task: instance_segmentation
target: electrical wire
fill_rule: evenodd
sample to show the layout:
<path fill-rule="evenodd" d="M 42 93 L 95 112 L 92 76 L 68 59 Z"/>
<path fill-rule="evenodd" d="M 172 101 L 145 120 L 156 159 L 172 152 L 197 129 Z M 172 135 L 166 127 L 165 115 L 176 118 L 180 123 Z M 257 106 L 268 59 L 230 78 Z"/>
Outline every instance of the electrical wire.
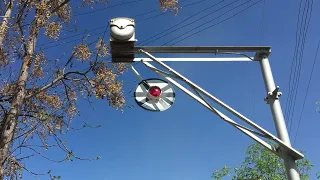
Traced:
<path fill-rule="evenodd" d="M 318 54 L 320 44 L 320 40 L 319 40 L 316 51 L 315 58 L 314 58 L 312 66 L 311 71 L 309 78 L 308 85 L 307 84 L 306 94 L 303 101 L 302 108 L 301 112 L 299 117 L 297 130 L 295 134 L 294 141 L 293 145 L 294 144 L 295 144 L 297 136 L 299 132 L 300 125 L 302 118 L 302 114 L 303 114 L 306 101 L 308 95 L 309 89 L 313 75 L 314 69 L 316 62 L 316 61 Z"/>
<path fill-rule="evenodd" d="M 40 47 L 39 51 L 40 49 L 41 51 L 49 49 L 63 45 L 72 43 L 83 39 L 84 38 L 79 38 L 77 39 L 65 42 L 60 43 L 56 45 L 51 46 L 43 48 Z M 90 37 L 92 37 L 104 34 L 104 32 L 98 32 L 100 33 L 96 33 L 89 36 Z"/>
<path fill-rule="evenodd" d="M 300 45 L 301 30 L 302 30 L 301 25 L 299 26 L 301 10 L 302 6 L 302 0 L 300 2 L 300 4 L 298 18 L 296 33 L 296 41 L 294 54 L 292 63 L 291 64 L 291 68 L 289 80 L 289 91 L 287 100 L 286 105 L 285 116 L 287 119 L 287 123 L 290 127 L 289 123 L 291 124 L 290 122 L 292 113 L 293 93 L 294 93 L 292 89 L 295 87 L 295 83 L 297 83 L 294 81 L 295 77 L 296 76 L 292 76 L 297 74 L 295 74 L 297 67 L 297 66 L 296 62 L 298 57 L 298 53 Z M 305 3 L 302 16 L 301 24 L 302 24 L 305 13 L 305 11 L 307 3 Z M 298 32 L 299 30 L 299 34 Z"/>
<path fill-rule="evenodd" d="M 80 16 L 86 15 L 94 13 L 108 9 L 116 7 L 125 5 L 134 3 L 144 1 L 146 0 L 134 0 L 132 1 L 128 1 L 113 5 L 98 9 L 97 10 L 83 13 L 76 14 L 74 15 L 75 17 Z"/>
<path fill-rule="evenodd" d="M 75 37 L 82 35 L 83 35 L 83 33 L 79 33 L 74 35 L 73 35 L 62 38 L 57 41 L 53 41 L 46 43 L 38 45 L 37 48 L 48 45 L 53 43 L 57 43 L 57 42 L 61 41 Z M 86 31 L 86 33 L 93 32 L 93 31 L 101 29 L 106 28 L 106 26 L 102 26 L 92 29 Z"/>
<path fill-rule="evenodd" d="M 296 70 L 296 66 L 297 56 L 298 50 L 297 50 L 300 45 L 301 29 L 302 28 L 298 29 L 300 27 L 297 27 L 297 32 L 298 32 L 299 29 L 299 35 L 298 37 L 298 33 L 296 33 L 296 42 L 294 54 L 292 64 L 291 62 L 291 67 L 289 79 L 289 88 L 288 97 L 286 103 L 285 116 L 287 120 L 287 123 L 290 128 L 291 124 L 290 126 L 291 115 L 292 106 L 293 96 L 293 92 L 292 88 L 296 85 L 294 85 L 295 82 L 293 81 L 294 77 L 295 76 L 293 76 Z M 299 19 L 298 20 L 299 22 Z"/>
<path fill-rule="evenodd" d="M 75 37 L 83 35 L 83 33 L 79 33 L 74 35 L 73 35 L 62 38 L 58 39 L 60 40 L 54 41 L 53 41 L 46 43 L 38 45 L 37 46 L 37 47 L 41 47 L 46 45 L 56 43 L 60 41 L 61 41 Z M 141 16 L 148 14 L 149 14 L 158 10 L 158 8 L 156 9 L 154 9 L 150 11 L 138 14 L 133 16 L 133 18 Z M 93 32 L 93 31 L 106 28 L 106 26 L 99 26 L 101 27 L 97 27 L 92 29 L 86 30 L 87 34 L 89 32 Z M 121 4 L 124 5 L 126 4 Z M 116 5 L 119 6 L 121 5 Z M 109 8 L 111 8 L 110 6 Z"/>
<path fill-rule="evenodd" d="M 242 10 L 217 23 L 214 24 L 202 29 L 191 34 L 187 36 L 176 42 L 170 44 L 169 46 L 175 45 L 176 44 L 188 38 L 206 30 L 224 22 L 230 19 L 247 10 L 253 6 L 257 4 L 263 0 L 260 0 L 254 3 Z M 202 24 L 201 25 L 194 28 L 184 33 L 178 37 L 175 38 L 167 42 L 162 45 L 163 46 L 183 36 L 196 29 L 197 29 L 202 26 L 208 23 L 209 22 L 206 22 Z M 253 0 L 250 0 L 245 3 L 243 3 L 225 13 L 224 13 L 216 18 L 210 21 L 211 23 L 214 20 L 219 18 L 223 16 L 237 8 Z"/>
<path fill-rule="evenodd" d="M 293 97 L 294 97 L 293 101 L 292 114 L 290 124 L 290 128 L 289 132 L 291 133 L 292 126 L 293 124 L 293 119 L 292 121 L 293 114 L 295 111 L 295 104 L 298 91 L 300 79 L 301 69 L 302 63 L 304 52 L 305 42 L 308 29 L 310 21 L 310 17 L 307 24 L 308 25 L 303 26 L 306 30 L 303 35 L 303 41 L 302 39 L 303 44 L 301 45 L 303 45 L 300 52 L 300 57 L 298 67 L 298 74 L 294 80 L 294 82 L 297 82 L 293 85 L 295 85 L 293 89 L 294 89 L 294 93 Z"/>
<path fill-rule="evenodd" d="M 263 0 L 262 6 L 261 17 L 261 32 L 260 36 L 261 40 L 260 38 L 260 44 L 262 45 L 264 38 L 264 28 L 265 14 L 265 0 Z"/>
<path fill-rule="evenodd" d="M 60 39 L 57 41 L 55 41 L 39 45 L 39 46 L 36 47 L 39 48 L 42 50 L 44 50 L 60 46 L 61 45 L 72 43 L 78 41 L 82 39 L 82 38 L 75 39 L 70 41 L 60 43 L 60 41 L 72 38 L 72 37 L 76 37 L 84 34 L 82 33 L 77 33 L 79 34 L 69 36 L 62 39 Z M 165 14 L 167 12 L 163 12 L 160 14 L 158 14 L 154 16 L 139 20 L 135 21 L 138 22 L 144 21 L 158 17 Z M 186 7 L 192 6 L 199 3 L 206 1 L 208 0 L 200 0 L 195 2 L 194 2 L 183 5 L 184 9 Z M 140 16 L 154 12 L 156 10 L 158 10 L 158 8 L 147 12 L 141 13 L 133 16 L 132 18 L 138 17 Z M 106 28 L 106 26 L 103 26 L 95 28 L 85 31 L 87 32 L 91 32 L 100 29 Z M 59 44 L 47 47 L 42 48 L 42 47 L 48 45 L 48 44 L 52 44 L 55 43 L 59 43 Z M 104 32 L 100 32 L 92 35 L 89 36 L 91 37 L 96 36 L 99 35 L 100 35 Z M 181 2 L 183 3 L 187 1 L 185 0 Z"/>
<path fill-rule="evenodd" d="M 201 10 L 194 14 L 190 16 L 189 16 L 178 23 L 168 28 L 161 32 L 156 34 L 145 40 L 144 40 L 137 44 L 140 45 L 142 45 L 140 44 L 146 45 L 150 43 L 148 41 L 159 35 L 160 35 L 170 30 L 171 30 L 170 32 L 153 40 L 152 42 L 161 38 L 184 27 L 200 20 L 202 20 L 201 19 L 213 14 L 214 13 L 211 13 L 207 14 L 188 24 L 178 28 L 179 29 L 173 30 L 172 29 L 188 21 L 194 17 L 205 11 L 210 9 L 221 3 L 226 0 L 223 0 L 216 3 L 206 8 Z M 146 42 L 148 42 L 148 43 L 144 43 Z"/>
<path fill-rule="evenodd" d="M 153 19 L 162 15 L 166 14 L 168 11 L 164 11 L 166 12 L 162 12 L 154 16 L 145 18 L 145 19 L 135 21 L 138 22 L 145 21 L 146 20 Z M 206 0 L 200 0 L 193 3 L 190 3 L 183 6 L 185 8 L 189 6 L 191 6 L 199 3 L 204 1 L 208 1 Z"/>
<path fill-rule="evenodd" d="M 307 33 L 310 22 L 312 16 L 312 12 L 313 0 L 311 0 L 311 4 L 309 0 L 305 3 L 304 7 L 301 22 L 300 29 L 299 27 L 299 23 L 300 17 L 298 17 L 298 22 L 296 34 L 296 44 L 295 48 L 293 61 L 292 61 L 290 74 L 289 81 L 289 95 L 287 99 L 286 109 L 285 114 L 286 119 L 287 117 L 287 122 L 289 126 L 289 133 L 291 134 L 292 127 L 293 123 L 293 119 L 292 118 L 295 111 L 295 103 L 299 86 L 301 70 L 303 59 L 305 43 Z M 299 11 L 300 9 L 301 11 L 301 5 L 300 7 Z M 299 34 L 298 36 L 298 32 L 299 30 Z M 302 5 L 302 3 L 299 4 Z"/>

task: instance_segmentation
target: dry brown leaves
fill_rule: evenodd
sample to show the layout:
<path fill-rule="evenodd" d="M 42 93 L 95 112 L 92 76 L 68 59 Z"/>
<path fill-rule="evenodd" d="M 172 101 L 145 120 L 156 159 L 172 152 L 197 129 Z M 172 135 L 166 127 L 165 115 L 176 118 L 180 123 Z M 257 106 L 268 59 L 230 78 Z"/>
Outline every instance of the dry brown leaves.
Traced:
<path fill-rule="evenodd" d="M 102 99 L 106 98 L 109 102 L 109 105 L 113 107 L 119 109 L 117 108 L 122 109 L 125 105 L 126 103 L 123 94 L 122 86 L 122 82 L 118 81 L 117 80 L 117 68 L 115 74 L 114 70 L 109 67 L 108 67 L 106 63 L 100 63 L 98 67 L 94 70 L 95 75 L 92 83 L 94 88 L 93 91 L 94 95 L 95 94 L 96 98 Z"/>
<path fill-rule="evenodd" d="M 4 25 L 1 23 L 0 22 L 1 27 L 0 25 L 0 36 L 1 36 L 5 35 L 7 28 L 8 30 L 8 25 Z"/>
<path fill-rule="evenodd" d="M 36 55 L 35 53 L 34 60 L 34 66 L 33 66 L 31 75 L 34 77 L 41 78 L 43 77 L 43 67 L 41 67 L 45 64 L 46 60 L 43 53 L 37 53 Z"/>
<path fill-rule="evenodd" d="M 8 97 L 12 96 L 12 93 L 13 95 L 16 88 L 16 85 L 12 83 L 11 84 L 7 83 L 3 83 L 5 84 L 0 88 L 0 95 L 4 97 Z"/>
<path fill-rule="evenodd" d="M 82 0 L 82 6 L 89 6 L 93 7 L 94 5 L 98 3 L 102 3 L 106 4 L 110 1 L 108 0 Z"/>
<path fill-rule="evenodd" d="M 62 103 L 59 97 L 58 96 L 53 94 L 54 95 L 49 95 L 45 92 L 43 92 L 39 93 L 36 97 L 42 104 L 44 104 L 48 105 L 51 110 L 56 110 L 61 109 L 62 105 Z"/>
<path fill-rule="evenodd" d="M 50 22 L 52 23 L 48 23 L 45 28 L 45 36 L 46 34 L 49 38 L 57 40 L 59 37 L 62 26 L 61 23 L 57 22 Z"/>
<path fill-rule="evenodd" d="M 6 175 L 8 180 L 16 180 L 17 178 L 22 179 L 22 174 L 23 166 L 13 157 L 8 157 L 8 158 L 5 169 L 5 175 Z"/>
<path fill-rule="evenodd" d="M 159 0 L 160 6 L 164 11 L 165 11 L 169 9 L 170 11 L 174 11 L 176 16 L 180 8 L 177 6 L 179 2 L 179 0 Z"/>
<path fill-rule="evenodd" d="M 116 70 L 117 73 L 122 74 L 128 70 L 127 65 L 124 63 L 118 63 L 113 65 Z"/>
<path fill-rule="evenodd" d="M 5 52 L 0 46 L 0 67 L 5 67 L 8 63 L 8 61 L 7 56 L 8 56 L 7 52 Z"/>
<path fill-rule="evenodd" d="M 41 1 L 41 3 L 37 4 L 36 7 L 36 17 L 35 15 L 36 24 L 40 27 L 41 27 L 45 26 L 47 22 L 51 16 L 50 8 L 51 8 L 50 4 L 48 4 L 45 2 Z"/>
<path fill-rule="evenodd" d="M 103 38 L 100 38 L 96 45 L 96 48 L 95 46 L 98 56 L 100 57 L 104 57 L 108 55 L 109 55 L 109 48 L 107 44 L 103 42 Z"/>
<path fill-rule="evenodd" d="M 86 60 L 90 60 L 89 59 L 92 53 L 91 52 L 89 48 L 86 44 L 81 44 L 79 45 L 74 47 L 73 52 L 75 58 L 82 61 Z"/>
<path fill-rule="evenodd" d="M 56 10 L 54 13 L 58 16 L 61 21 L 65 23 L 69 23 L 71 18 L 71 14 L 72 10 L 71 7 L 68 6 L 68 4 L 66 4 L 60 7 L 60 6 L 64 1 L 65 0 L 56 0 L 54 1 L 50 1 L 52 8 L 53 9 L 56 9 Z M 55 8 L 59 7 L 61 8 L 58 9 Z"/>

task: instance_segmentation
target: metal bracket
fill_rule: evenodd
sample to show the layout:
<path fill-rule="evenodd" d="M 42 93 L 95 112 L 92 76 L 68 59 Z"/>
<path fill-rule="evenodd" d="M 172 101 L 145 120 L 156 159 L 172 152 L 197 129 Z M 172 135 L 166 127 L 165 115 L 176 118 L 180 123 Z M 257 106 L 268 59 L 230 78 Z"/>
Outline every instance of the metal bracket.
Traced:
<path fill-rule="evenodd" d="M 256 136 L 263 134 L 263 136 L 274 141 L 296 160 L 301 159 L 305 156 L 295 149 L 288 145 L 278 138 L 255 123 L 246 117 L 224 103 L 220 100 L 215 97 L 174 70 L 167 65 L 160 61 L 149 53 L 140 48 L 140 53 L 145 55 L 156 63 L 161 66 L 169 72 L 167 73 L 161 73 L 161 71 L 150 64 L 150 63 L 143 61 L 142 62 L 144 65 L 165 78 L 171 83 L 188 95 L 217 115 L 222 119 L 232 125 L 236 128 L 268 149 L 277 155 L 281 155 L 275 151 L 275 148 L 263 140 Z M 200 96 L 194 94 L 177 82 L 170 77 L 176 78 L 182 81 L 190 86 L 197 94 L 201 94 L 212 100 L 214 102 L 233 114 L 246 123 L 255 129 L 261 133 L 257 134 L 251 130 L 237 123 L 213 107 L 205 100 Z M 279 91 L 279 86 L 271 93 L 267 93 L 271 95 L 268 96 L 269 99 L 275 98 L 279 98 L 281 94 Z"/>
<path fill-rule="evenodd" d="M 264 98 L 264 100 L 268 105 L 270 103 L 270 99 L 279 99 L 279 98 L 282 94 L 283 93 L 279 92 L 279 88 L 281 87 L 277 86 L 276 85 L 276 89 L 272 92 L 268 92 L 267 95 L 267 96 L 268 97 Z"/>
<path fill-rule="evenodd" d="M 210 105 L 201 95 L 201 92 L 198 92 L 198 89 L 190 84 L 188 85 L 194 90 L 195 94 L 190 91 L 173 79 L 174 77 L 168 74 L 171 74 L 169 73 L 164 73 L 160 70 L 151 65 L 150 63 L 142 61 L 142 62 L 146 67 L 151 69 L 152 70 L 156 73 L 162 76 L 171 83 L 177 87 L 185 93 L 197 101 L 205 107 L 217 115 L 224 121 L 228 123 L 248 136 L 259 143 L 266 148 L 281 158 L 282 158 L 281 154 L 277 152 L 275 148 L 257 136 L 260 136 L 269 139 L 274 140 L 274 137 L 271 136 L 264 132 L 259 129 L 256 129 L 261 132 L 259 132 L 239 124 L 215 108 Z M 183 81 L 183 78 L 176 78 L 178 79 Z"/>

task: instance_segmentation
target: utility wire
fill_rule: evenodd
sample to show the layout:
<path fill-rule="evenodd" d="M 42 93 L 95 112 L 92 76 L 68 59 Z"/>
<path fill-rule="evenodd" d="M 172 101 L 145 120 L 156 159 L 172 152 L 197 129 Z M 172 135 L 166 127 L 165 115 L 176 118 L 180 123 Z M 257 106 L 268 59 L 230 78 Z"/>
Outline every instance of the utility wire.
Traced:
<path fill-rule="evenodd" d="M 212 12 L 201 17 L 196 20 L 181 27 L 177 27 L 179 28 L 175 30 L 172 30 L 173 29 L 178 26 L 188 21 L 193 17 L 194 17 L 207 10 L 221 3 L 226 0 L 223 0 L 216 3 L 206 8 L 201 10 L 194 14 L 188 17 L 176 24 L 170 27 L 159 33 L 158 33 L 147 39 L 142 41 L 139 43 L 137 44 L 139 45 L 141 44 L 146 45 L 150 43 L 151 43 L 151 42 L 147 42 L 150 40 L 157 36 L 162 34 L 170 30 L 171 30 L 169 33 L 168 33 L 153 40 L 152 41 L 152 42 L 154 41 L 159 39 L 163 37 L 184 27 L 200 20 L 202 20 L 201 19 L 213 14 L 215 12 Z"/>
<path fill-rule="evenodd" d="M 292 79 L 291 81 L 293 74 L 293 68 L 295 64 L 294 64 L 296 56 L 296 55 L 300 41 L 300 38 L 298 42 L 298 38 L 300 37 L 298 34 L 298 30 L 302 31 L 301 30 L 301 28 L 299 30 L 300 15 L 301 14 L 302 2 L 304 1 L 300 0 L 300 2 L 298 14 L 298 18 L 296 26 L 295 48 L 293 55 L 293 60 L 291 64 L 291 68 L 289 78 L 289 85 L 288 96 L 286 100 L 285 115 L 286 120 L 286 124 L 289 125 L 289 121 L 290 119 L 289 115 L 291 104 L 292 98 L 291 100 L 292 88 Z"/>
<path fill-rule="evenodd" d="M 300 52 L 298 68 L 298 74 L 294 80 L 294 82 L 297 82 L 293 85 L 296 85 L 292 88 L 294 89 L 293 102 L 292 112 L 290 124 L 290 128 L 289 132 L 291 133 L 291 131 L 293 123 L 293 114 L 295 111 L 295 104 L 298 91 L 299 87 L 300 78 L 302 62 L 304 54 L 305 43 L 306 37 L 308 30 L 309 25 L 311 18 L 311 16 L 309 16 L 309 19 L 307 20 L 305 20 L 305 24 L 303 26 L 305 30 L 303 35 L 302 44 L 303 45 Z M 310 14 L 312 13 L 312 8 L 313 0 L 312 1 Z"/>
<path fill-rule="evenodd" d="M 297 59 L 299 54 L 300 44 L 301 38 L 301 34 L 305 34 L 302 31 L 302 26 L 303 20 L 305 23 L 304 16 L 308 14 L 306 13 L 305 12 L 306 8 L 309 1 L 304 4 L 304 8 L 303 10 L 301 24 L 300 21 L 300 17 L 302 5 L 302 0 L 300 2 L 300 3 L 298 19 L 296 33 L 296 42 L 294 54 L 293 59 L 291 66 L 291 68 L 289 80 L 289 91 L 286 106 L 285 116 L 287 119 L 287 123 L 291 125 L 292 107 L 292 102 L 294 106 L 294 104 L 293 100 L 294 94 L 294 88 L 296 87 L 296 83 L 298 82 L 295 81 L 296 77 L 297 74 L 296 74 L 299 62 L 296 62 L 300 60 L 300 59 L 301 58 Z M 300 23 L 300 27 L 299 25 Z"/>
<path fill-rule="evenodd" d="M 74 35 L 73 35 L 62 38 L 58 39 L 60 40 L 54 41 L 53 41 L 46 43 L 38 45 L 37 46 L 37 47 L 41 47 L 49 44 L 56 43 L 60 41 L 61 41 L 71 38 L 83 35 L 83 33 L 79 33 Z M 138 14 L 133 16 L 133 18 L 141 16 L 152 13 L 159 10 L 157 7 L 156 9 L 154 9 L 150 11 Z M 92 29 L 90 29 L 86 31 L 87 33 L 90 32 L 97 30 L 106 28 L 105 24 L 104 26 L 97 27 Z M 122 3 L 121 5 L 126 5 Z M 115 7 L 114 5 L 113 7 Z M 109 8 L 111 8 L 110 6 Z"/>
<path fill-rule="evenodd" d="M 61 45 L 68 44 L 74 42 L 75 42 L 82 39 L 82 38 L 75 39 L 70 41 L 60 43 L 60 41 L 83 35 L 83 33 L 77 33 L 79 34 L 69 36 L 62 39 L 57 40 L 59 41 L 54 41 L 36 46 L 42 50 L 44 50 L 60 46 Z M 139 20 L 135 21 L 138 22 L 144 21 L 158 17 L 165 14 L 167 12 L 161 12 L 161 14 L 158 14 L 154 16 Z M 186 7 L 192 6 L 199 3 L 206 1 L 208 0 L 200 0 L 195 2 L 193 2 L 182 6 L 185 8 Z M 156 10 L 158 10 L 158 8 L 147 12 L 141 13 L 133 16 L 132 18 L 138 17 L 140 16 L 154 12 Z M 102 26 L 92 29 L 85 31 L 87 32 L 91 32 L 100 29 L 106 28 L 106 26 Z M 91 35 L 89 36 L 91 37 L 103 34 L 103 32 L 99 32 Z M 47 47 L 42 48 L 42 47 L 53 43 L 59 43 L 59 44 Z M 186 2 L 186 0 L 185 0 L 181 2 Z"/>
<path fill-rule="evenodd" d="M 298 19 L 296 33 L 296 41 L 294 53 L 293 60 L 291 64 L 291 68 L 289 80 L 289 91 L 286 105 L 285 116 L 287 119 L 288 126 L 289 124 L 291 116 L 292 105 L 293 95 L 293 90 L 292 90 L 295 85 L 296 82 L 292 80 L 295 79 L 295 74 L 297 66 L 297 61 L 298 52 L 300 45 L 301 30 L 302 30 L 301 26 L 303 19 L 300 24 L 300 17 L 302 4 L 302 0 L 300 3 Z M 302 18 L 302 20 L 305 14 L 306 3 L 303 11 Z"/>
<path fill-rule="evenodd" d="M 55 45 L 43 48 L 38 49 L 41 50 L 43 50 L 41 51 L 49 49 L 63 45 L 72 43 L 83 39 L 84 38 L 79 38 L 77 39 L 65 42 Z M 104 34 L 104 32 L 98 32 L 100 33 L 96 33 L 89 36 L 87 37 L 92 37 Z"/>
<path fill-rule="evenodd" d="M 254 3 L 242 10 L 217 23 L 214 24 L 202 29 L 191 34 L 187 36 L 176 42 L 170 44 L 169 46 L 175 45 L 176 44 L 190 37 L 195 35 L 208 29 L 224 22 L 230 19 L 247 10 L 251 7 L 257 4 L 263 0 L 260 0 Z M 209 23 L 209 22 L 206 22 L 202 24 L 201 25 L 194 28 L 184 33 L 178 37 L 175 38 L 167 42 L 162 45 L 163 46 L 183 36 L 196 29 L 197 29 L 202 26 Z M 247 3 L 253 0 L 250 0 L 243 3 L 232 9 L 212 20 L 210 22 L 217 19 L 236 9 L 241 6 L 242 6 Z"/>
<path fill-rule="evenodd" d="M 316 51 L 315 58 L 314 58 L 309 79 L 306 91 L 306 95 L 305 95 L 303 103 L 301 112 L 299 117 L 297 130 L 295 134 L 294 141 L 293 145 L 294 144 L 295 144 L 297 136 L 298 135 L 301 121 L 303 112 L 304 110 L 305 105 L 309 90 L 309 89 L 313 75 L 314 69 L 316 62 L 316 61 L 318 54 L 320 44 L 320 40 L 319 40 Z"/>
<path fill-rule="evenodd" d="M 139 22 L 151 19 L 158 17 L 167 13 L 168 11 L 164 12 L 162 12 L 154 16 L 145 18 L 146 19 L 138 20 L 135 22 Z M 183 6 L 185 8 L 189 6 L 191 6 L 199 3 L 204 1 L 208 1 L 206 0 L 200 0 L 193 3 L 190 3 Z"/>
<path fill-rule="evenodd" d="M 305 43 L 307 33 L 310 22 L 312 16 L 312 12 L 313 0 L 311 0 L 311 5 L 309 0 L 305 3 L 305 4 L 303 12 L 302 17 L 301 25 L 299 29 L 298 42 L 296 42 L 296 47 L 290 73 L 289 89 L 288 104 L 286 104 L 286 111 L 285 115 L 288 120 L 289 127 L 290 126 L 289 131 L 290 135 L 292 129 L 293 121 L 292 117 L 295 110 L 295 103 L 299 86 L 301 70 L 302 63 L 303 59 Z M 301 45 L 300 47 L 300 43 L 301 41 Z"/>
<path fill-rule="evenodd" d="M 73 35 L 62 38 L 56 41 L 52 41 L 47 43 L 41 44 L 37 46 L 38 48 L 41 47 L 54 43 L 55 43 L 68 39 L 79 36 L 83 35 L 83 33 L 80 33 Z M 93 32 L 93 31 L 101 29 L 106 28 L 106 26 L 102 26 L 92 29 L 86 31 L 86 33 Z"/>
<path fill-rule="evenodd" d="M 74 17 L 81 16 L 94 13 L 108 9 L 116 7 L 125 5 L 134 3 L 144 1 L 146 0 L 134 0 L 132 1 L 128 1 L 113 5 L 105 7 L 106 8 L 101 8 L 94 11 L 93 11 L 82 13 L 77 14 L 73 15 L 76 16 Z"/>
<path fill-rule="evenodd" d="M 261 40 L 260 38 L 260 44 L 262 45 L 264 38 L 264 28 L 265 14 L 265 0 L 263 0 L 262 6 L 261 17 L 261 32 L 260 36 Z"/>

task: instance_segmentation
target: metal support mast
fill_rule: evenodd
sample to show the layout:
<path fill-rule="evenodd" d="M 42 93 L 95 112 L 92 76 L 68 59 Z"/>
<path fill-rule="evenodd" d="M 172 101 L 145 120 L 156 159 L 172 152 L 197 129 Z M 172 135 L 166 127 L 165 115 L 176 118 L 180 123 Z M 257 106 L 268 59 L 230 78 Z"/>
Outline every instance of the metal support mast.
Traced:
<path fill-rule="evenodd" d="M 282 93 L 278 92 L 279 87 L 276 87 L 268 58 L 266 57 L 262 57 L 260 61 L 259 61 L 266 88 L 267 92 L 267 96 L 266 101 L 270 106 L 274 122 L 279 139 L 280 139 L 289 146 L 291 147 L 291 144 L 287 129 L 284 118 L 280 102 L 279 97 Z M 286 169 L 287 175 L 289 180 L 300 180 L 300 178 L 295 161 L 296 160 L 285 151 L 287 150 L 281 149 L 281 154 L 283 157 L 284 162 Z"/>

